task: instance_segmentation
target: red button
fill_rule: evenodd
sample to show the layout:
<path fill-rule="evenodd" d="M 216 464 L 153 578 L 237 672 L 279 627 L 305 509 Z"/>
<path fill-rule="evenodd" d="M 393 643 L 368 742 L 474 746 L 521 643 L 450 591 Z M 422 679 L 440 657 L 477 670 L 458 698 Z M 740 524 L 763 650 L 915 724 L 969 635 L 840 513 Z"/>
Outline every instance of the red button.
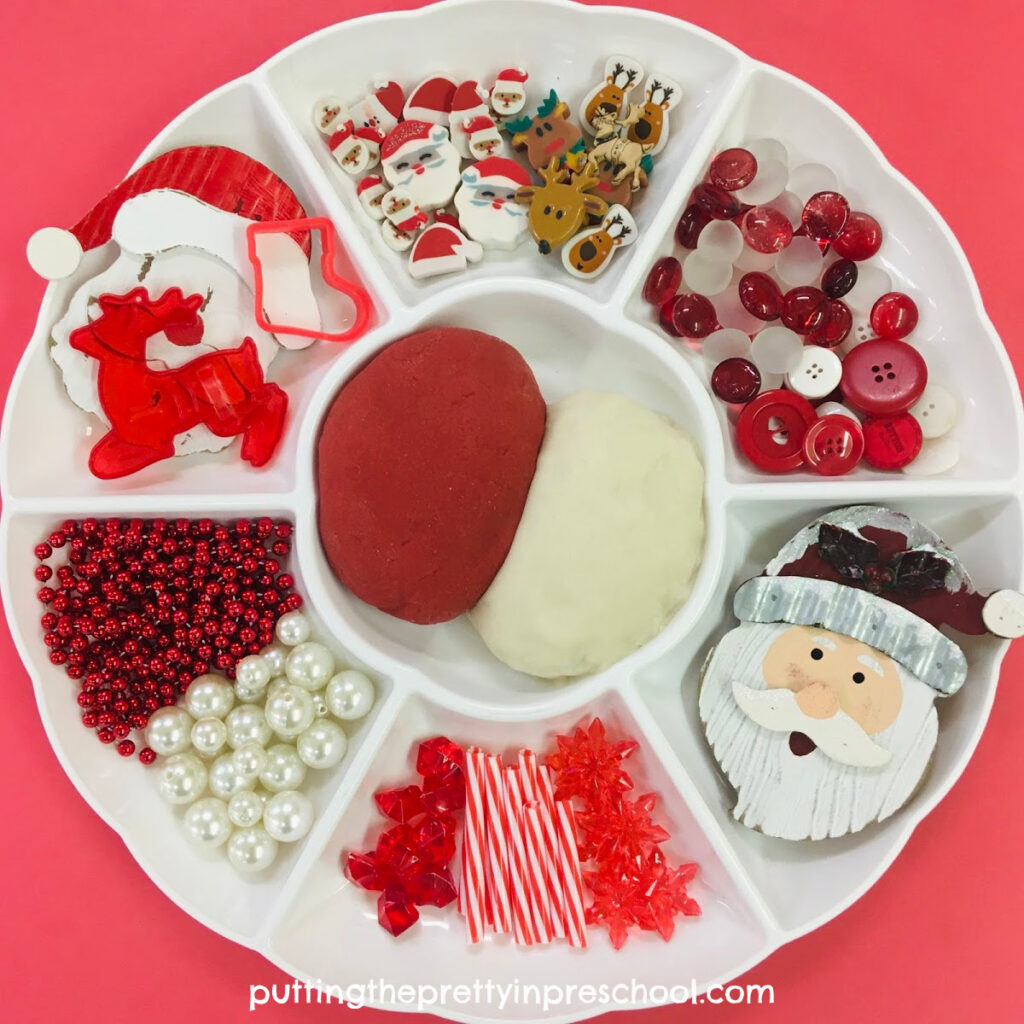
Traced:
<path fill-rule="evenodd" d="M 907 412 L 893 416 L 867 419 L 862 424 L 864 439 L 864 459 L 871 465 L 879 469 L 889 470 L 900 469 L 913 461 L 921 450 L 923 439 L 921 428 L 917 420 Z"/>
<path fill-rule="evenodd" d="M 808 465 L 821 476 L 842 476 L 855 468 L 863 456 L 865 443 L 863 431 L 859 423 L 845 415 L 831 414 L 818 418 L 808 429 L 803 440 L 803 454 Z"/>
<path fill-rule="evenodd" d="M 852 349 L 844 359 L 841 389 L 847 402 L 864 413 L 874 416 L 890 416 L 904 411 L 914 405 L 923 392 L 927 383 L 927 367 L 923 358 L 915 348 L 902 340 L 877 338 L 865 342 Z"/>
<path fill-rule="evenodd" d="M 799 468 L 804 462 L 803 442 L 809 426 L 816 421 L 815 408 L 804 398 L 794 392 L 778 389 L 764 392 L 744 407 L 737 421 L 737 439 L 740 448 L 749 460 L 761 469 L 774 473 L 781 473 Z"/>

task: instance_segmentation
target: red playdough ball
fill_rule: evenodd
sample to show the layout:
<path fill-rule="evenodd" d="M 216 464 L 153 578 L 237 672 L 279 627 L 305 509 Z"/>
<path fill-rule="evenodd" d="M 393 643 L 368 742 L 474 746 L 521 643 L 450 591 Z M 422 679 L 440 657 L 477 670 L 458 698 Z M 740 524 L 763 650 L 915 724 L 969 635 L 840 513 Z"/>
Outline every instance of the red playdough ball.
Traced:
<path fill-rule="evenodd" d="M 514 348 L 494 336 L 462 328 L 440 327 L 413 334 L 387 347 L 339 391 L 325 417 L 317 446 L 318 517 L 320 537 L 329 563 L 340 581 L 362 600 L 398 618 L 422 624 L 452 620 L 476 604 L 505 560 L 524 508 L 545 428 L 546 407 L 530 367 Z"/>

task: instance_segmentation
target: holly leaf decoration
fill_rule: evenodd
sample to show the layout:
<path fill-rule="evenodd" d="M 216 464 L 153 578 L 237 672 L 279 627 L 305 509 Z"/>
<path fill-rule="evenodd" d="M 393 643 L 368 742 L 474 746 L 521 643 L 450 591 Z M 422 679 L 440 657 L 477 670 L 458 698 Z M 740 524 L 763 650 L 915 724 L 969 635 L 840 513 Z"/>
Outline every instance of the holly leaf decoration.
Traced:
<path fill-rule="evenodd" d="M 891 567 L 895 573 L 894 585 L 906 591 L 914 593 L 943 588 L 951 566 L 947 559 L 930 550 L 909 550 L 900 553 L 891 561 Z"/>
<path fill-rule="evenodd" d="M 879 550 L 876 544 L 861 537 L 854 533 L 828 523 L 822 523 L 819 528 L 818 543 L 818 552 L 821 558 L 834 568 L 843 578 L 860 581 L 864 579 L 867 566 L 877 564 L 879 557 Z"/>

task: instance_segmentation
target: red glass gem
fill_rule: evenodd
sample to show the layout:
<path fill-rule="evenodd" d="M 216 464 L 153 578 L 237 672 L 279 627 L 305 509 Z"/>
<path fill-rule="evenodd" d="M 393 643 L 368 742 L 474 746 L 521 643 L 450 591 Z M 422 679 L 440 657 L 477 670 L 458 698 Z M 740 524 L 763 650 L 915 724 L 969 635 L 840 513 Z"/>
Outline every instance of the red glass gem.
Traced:
<path fill-rule="evenodd" d="M 604 726 L 600 718 L 595 717 L 586 728 L 578 726 L 572 736 L 556 735 L 557 750 L 549 757 L 548 764 L 556 772 L 556 798 L 561 799 L 581 798 L 586 801 L 594 801 L 606 794 L 620 794 L 631 789 L 633 784 L 628 774 L 622 767 L 622 762 L 633 754 L 639 745 L 635 740 L 626 740 L 613 743 L 607 739 Z"/>
<path fill-rule="evenodd" d="M 461 776 L 464 762 L 464 754 L 463 749 L 446 737 L 438 736 L 421 743 L 417 751 L 416 770 L 422 776 L 438 776 L 443 778 Z"/>
<path fill-rule="evenodd" d="M 426 812 L 421 798 L 422 794 L 419 786 L 411 785 L 404 788 L 378 792 L 374 795 L 374 799 L 382 813 L 393 820 L 402 823 L 409 823 Z"/>
<path fill-rule="evenodd" d="M 671 326 L 668 331 L 674 336 L 697 339 L 705 337 L 714 331 L 718 325 L 716 312 L 712 303 L 707 297 L 694 293 L 683 293 L 676 296 L 663 306 L 660 315 L 664 324 L 666 316 Z"/>
<path fill-rule="evenodd" d="M 758 394 L 761 386 L 761 378 L 759 370 L 750 360 L 739 357 L 724 360 L 716 366 L 711 376 L 711 388 L 716 396 L 727 403 L 736 404 L 748 402 Z"/>
<path fill-rule="evenodd" d="M 911 463 L 920 452 L 923 442 L 923 437 L 920 425 L 911 414 L 905 412 L 892 416 L 866 419 L 862 424 L 865 444 L 864 460 L 876 468 L 884 470 L 895 470 Z"/>
<path fill-rule="evenodd" d="M 671 256 L 666 256 L 656 262 L 651 269 L 646 279 L 643 290 L 643 299 L 659 308 L 677 293 L 682 279 L 682 268 L 679 260 Z"/>
<path fill-rule="evenodd" d="M 781 320 L 784 325 L 799 334 L 806 335 L 823 327 L 829 320 L 831 313 L 831 300 L 819 289 L 812 286 L 801 286 L 792 289 L 784 295 L 781 313 Z"/>
<path fill-rule="evenodd" d="M 807 465 L 822 476 L 834 476 L 843 475 L 853 470 L 863 457 L 865 444 L 863 431 L 859 423 L 846 415 L 834 414 L 821 417 L 807 429 L 803 443 L 803 452 Z"/>
<path fill-rule="evenodd" d="M 851 211 L 842 232 L 832 242 L 833 247 L 840 256 L 857 261 L 863 261 L 873 256 L 879 250 L 883 236 L 881 228 L 876 219 L 869 214 L 861 211 Z"/>
<path fill-rule="evenodd" d="M 443 867 L 448 864 L 455 852 L 455 820 L 450 814 L 436 817 L 427 817 L 416 827 L 413 841 L 419 857 L 430 864 Z"/>
<path fill-rule="evenodd" d="M 823 191 L 812 195 L 805 205 L 801 215 L 802 223 L 808 236 L 819 242 L 831 242 L 841 234 L 850 214 L 849 202 L 840 194 L 833 191 Z"/>
<path fill-rule="evenodd" d="M 859 275 L 856 263 L 849 259 L 843 258 L 830 265 L 822 275 L 821 288 L 830 298 L 837 299 L 847 294 L 855 285 Z"/>
<path fill-rule="evenodd" d="M 758 206 L 748 211 L 742 218 L 741 229 L 745 242 L 755 251 L 766 254 L 778 252 L 790 244 L 793 237 L 793 229 L 788 217 L 780 211 L 770 206 Z"/>
<path fill-rule="evenodd" d="M 871 311 L 870 320 L 872 328 L 879 337 L 899 339 L 904 338 L 912 332 L 918 323 L 918 309 L 915 302 L 904 293 L 891 292 L 883 295 L 876 301 Z"/>
<path fill-rule="evenodd" d="M 237 348 L 202 354 L 178 367 L 158 371 L 147 367 L 146 348 L 149 337 L 170 328 L 189 329 L 197 323 L 203 295 L 184 296 L 179 288 L 170 288 L 154 301 L 142 286 L 122 296 L 103 294 L 98 299 L 100 316 L 70 334 L 70 346 L 96 360 L 100 367 L 99 398 L 111 428 L 93 447 L 88 461 L 91 472 L 102 480 L 127 476 L 174 454 L 174 437 L 200 425 L 223 437 L 242 435 L 240 456 L 255 466 L 265 465 L 275 450 L 283 428 L 288 396 L 276 384 L 265 382 L 256 347 L 250 338 L 242 340 Z"/>
<path fill-rule="evenodd" d="M 778 284 L 765 273 L 754 271 L 743 275 L 738 282 L 738 295 L 743 306 L 752 316 L 765 321 L 775 320 L 782 314 L 783 296 Z"/>
<path fill-rule="evenodd" d="M 465 780 L 461 774 L 451 779 L 439 776 L 428 777 L 425 782 L 422 803 L 425 810 L 432 815 L 446 814 L 465 807 Z"/>
<path fill-rule="evenodd" d="M 817 418 L 813 407 L 807 399 L 791 391 L 777 389 L 763 392 L 743 407 L 737 422 L 737 441 L 742 452 L 755 465 L 768 472 L 781 473 L 799 468 L 804 463 L 803 440 L 808 428 Z"/>
<path fill-rule="evenodd" d="M 448 905 L 456 899 L 458 893 L 448 868 L 443 867 L 438 869 L 420 872 L 414 875 L 405 882 L 404 887 L 409 899 L 416 905 L 431 905 L 441 908 Z"/>
<path fill-rule="evenodd" d="M 350 853 L 344 860 L 344 867 L 349 878 L 364 889 L 375 891 L 383 890 L 386 885 L 393 884 L 398 881 L 397 875 L 389 866 L 378 860 L 373 853 Z"/>
<path fill-rule="evenodd" d="M 895 339 L 875 338 L 862 343 L 851 350 L 844 360 L 841 387 L 845 401 L 856 409 L 871 416 L 889 416 L 905 411 L 917 402 L 924 390 L 928 376 L 926 363 L 918 351 L 906 342 Z"/>
<path fill-rule="evenodd" d="M 746 187 L 754 180 L 757 170 L 757 161 L 753 154 L 742 148 L 730 148 L 719 153 L 712 161 L 709 171 L 709 179 L 715 186 L 728 191 L 733 191 Z"/>
<path fill-rule="evenodd" d="M 829 300 L 829 310 L 827 319 L 823 325 L 808 333 L 805 338 L 806 344 L 813 344 L 828 348 L 835 348 L 844 341 L 851 331 L 853 319 L 851 311 L 845 303 L 838 299 Z"/>
<path fill-rule="evenodd" d="M 396 885 L 392 885 L 384 889 L 378 898 L 378 920 L 381 927 L 396 937 L 404 932 L 419 920 L 419 913 L 403 887 Z"/>
<path fill-rule="evenodd" d="M 719 220 L 731 220 L 740 214 L 743 208 L 741 202 L 731 193 L 716 185 L 706 182 L 697 186 L 693 194 L 693 202 L 712 219 Z"/>
<path fill-rule="evenodd" d="M 691 203 L 680 217 L 675 230 L 675 237 L 678 244 L 687 249 L 696 249 L 700 233 L 712 218 L 697 204 Z"/>

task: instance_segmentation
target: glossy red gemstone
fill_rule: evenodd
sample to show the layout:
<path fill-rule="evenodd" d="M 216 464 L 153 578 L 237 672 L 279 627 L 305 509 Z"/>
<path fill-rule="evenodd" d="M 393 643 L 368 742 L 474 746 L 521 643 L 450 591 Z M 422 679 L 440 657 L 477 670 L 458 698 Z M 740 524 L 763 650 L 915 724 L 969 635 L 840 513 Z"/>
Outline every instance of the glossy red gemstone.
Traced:
<path fill-rule="evenodd" d="M 678 244 L 687 249 L 696 249 L 700 233 L 712 218 L 698 204 L 692 203 L 685 210 L 677 224 L 675 232 L 675 237 Z"/>
<path fill-rule="evenodd" d="M 871 416 L 890 416 L 908 409 L 917 402 L 924 390 L 928 380 L 927 365 L 919 352 L 906 342 L 896 339 L 875 338 L 859 344 L 849 352 L 844 360 L 841 388 L 845 401 L 856 409 Z"/>
<path fill-rule="evenodd" d="M 386 866 L 401 875 L 416 868 L 420 864 L 414 828 L 402 823 L 386 830 L 379 836 L 374 853 L 374 858 L 377 865 Z"/>
<path fill-rule="evenodd" d="M 408 823 L 425 813 L 420 786 L 411 785 L 403 788 L 378 792 L 374 794 L 374 799 L 382 813 L 393 820 L 402 823 Z"/>
<path fill-rule="evenodd" d="M 756 366 L 750 361 L 740 357 L 725 360 L 717 365 L 711 374 L 711 388 L 715 395 L 723 401 L 733 404 L 747 403 L 757 395 L 761 386 L 761 376 Z"/>
<path fill-rule="evenodd" d="M 782 324 L 799 334 L 806 335 L 823 327 L 828 321 L 831 314 L 831 300 L 818 288 L 811 286 L 802 286 L 789 290 L 783 297 L 781 316 Z"/>
<path fill-rule="evenodd" d="M 765 273 L 755 271 L 744 274 L 738 282 L 738 294 L 741 302 L 746 311 L 756 318 L 766 321 L 777 319 L 782 313 L 783 297 L 778 284 Z"/>
<path fill-rule="evenodd" d="M 439 777 L 428 777 L 425 783 L 422 800 L 424 808 L 432 815 L 446 814 L 465 807 L 465 779 L 461 776 L 450 780 Z"/>
<path fill-rule="evenodd" d="M 848 306 L 839 299 L 831 299 L 829 303 L 829 311 L 828 316 L 824 324 L 806 335 L 805 340 L 807 344 L 813 344 L 828 348 L 835 348 L 847 338 L 852 328 L 852 314 Z"/>
<path fill-rule="evenodd" d="M 714 331 L 718 325 L 714 307 L 708 298 L 702 295 L 693 293 L 683 293 L 676 296 L 663 306 L 660 315 L 664 325 L 666 317 L 671 326 L 668 331 L 674 336 L 697 339 L 705 337 Z"/>
<path fill-rule="evenodd" d="M 659 308 L 677 293 L 682 279 L 682 268 L 679 260 L 671 256 L 666 256 L 656 262 L 648 274 L 643 289 L 643 299 Z"/>
<path fill-rule="evenodd" d="M 831 242 L 841 234 L 850 213 L 849 202 L 840 194 L 833 191 L 823 191 L 812 195 L 805 205 L 801 217 L 803 226 L 808 236 L 819 242 Z"/>
<path fill-rule="evenodd" d="M 445 777 L 461 775 L 464 759 L 463 749 L 446 737 L 438 736 L 421 743 L 417 751 L 416 770 L 422 776 L 438 776 Z"/>
<path fill-rule="evenodd" d="M 918 323 L 918 309 L 915 302 L 905 293 L 891 292 L 883 295 L 876 301 L 871 311 L 870 320 L 872 328 L 879 337 L 899 339 L 904 338 L 912 332 Z"/>
<path fill-rule="evenodd" d="M 420 872 L 414 875 L 405 882 L 404 887 L 409 899 L 416 905 L 432 905 L 440 908 L 448 905 L 455 900 L 458 894 L 448 867 Z"/>
<path fill-rule="evenodd" d="M 853 470 L 863 457 L 865 444 L 863 430 L 858 422 L 845 415 L 835 414 L 821 417 L 811 424 L 804 437 L 803 452 L 807 465 L 820 475 L 827 476 L 843 475 Z"/>
<path fill-rule="evenodd" d="M 733 194 L 720 187 L 709 182 L 705 182 L 697 186 L 693 194 L 693 202 L 712 219 L 719 220 L 731 220 L 742 212 L 742 204 Z"/>
<path fill-rule="evenodd" d="M 790 244 L 793 237 L 793 229 L 789 219 L 785 214 L 771 206 L 758 206 L 750 210 L 742 217 L 741 228 L 744 239 L 753 250 L 766 254 L 778 252 Z"/>
<path fill-rule="evenodd" d="M 381 927 L 396 937 L 404 932 L 420 918 L 418 910 L 402 886 L 392 885 L 384 889 L 378 898 L 378 920 Z"/>
<path fill-rule="evenodd" d="M 881 246 L 883 236 L 881 228 L 876 219 L 869 214 L 861 211 L 851 211 L 842 231 L 832 242 L 833 247 L 840 256 L 857 261 L 863 261 L 875 255 Z"/>
<path fill-rule="evenodd" d="M 830 265 L 822 275 L 821 284 L 822 289 L 830 298 L 838 299 L 844 296 L 853 288 L 857 281 L 859 273 L 855 262 L 844 257 Z"/>
<path fill-rule="evenodd" d="M 817 417 L 809 401 L 794 392 L 777 389 L 763 392 L 743 407 L 737 422 L 737 441 L 742 452 L 755 465 L 768 472 L 781 473 L 799 468 L 804 463 L 803 442 L 807 430 Z"/>
<path fill-rule="evenodd" d="M 865 444 L 864 460 L 876 468 L 886 470 L 899 469 L 911 463 L 920 452 L 923 442 L 922 430 L 917 420 L 908 413 L 904 412 L 893 416 L 866 419 L 862 424 Z"/>
<path fill-rule="evenodd" d="M 396 872 L 388 865 L 378 860 L 374 853 L 349 853 L 343 860 L 344 867 L 349 878 L 362 888 L 373 891 L 380 891 L 390 884 L 395 884 L 398 880 Z"/>
<path fill-rule="evenodd" d="M 757 161 L 753 154 L 742 148 L 730 148 L 718 154 L 712 161 L 709 171 L 709 179 L 715 185 L 728 191 L 734 191 L 745 187 L 754 180 L 757 170 Z"/>

